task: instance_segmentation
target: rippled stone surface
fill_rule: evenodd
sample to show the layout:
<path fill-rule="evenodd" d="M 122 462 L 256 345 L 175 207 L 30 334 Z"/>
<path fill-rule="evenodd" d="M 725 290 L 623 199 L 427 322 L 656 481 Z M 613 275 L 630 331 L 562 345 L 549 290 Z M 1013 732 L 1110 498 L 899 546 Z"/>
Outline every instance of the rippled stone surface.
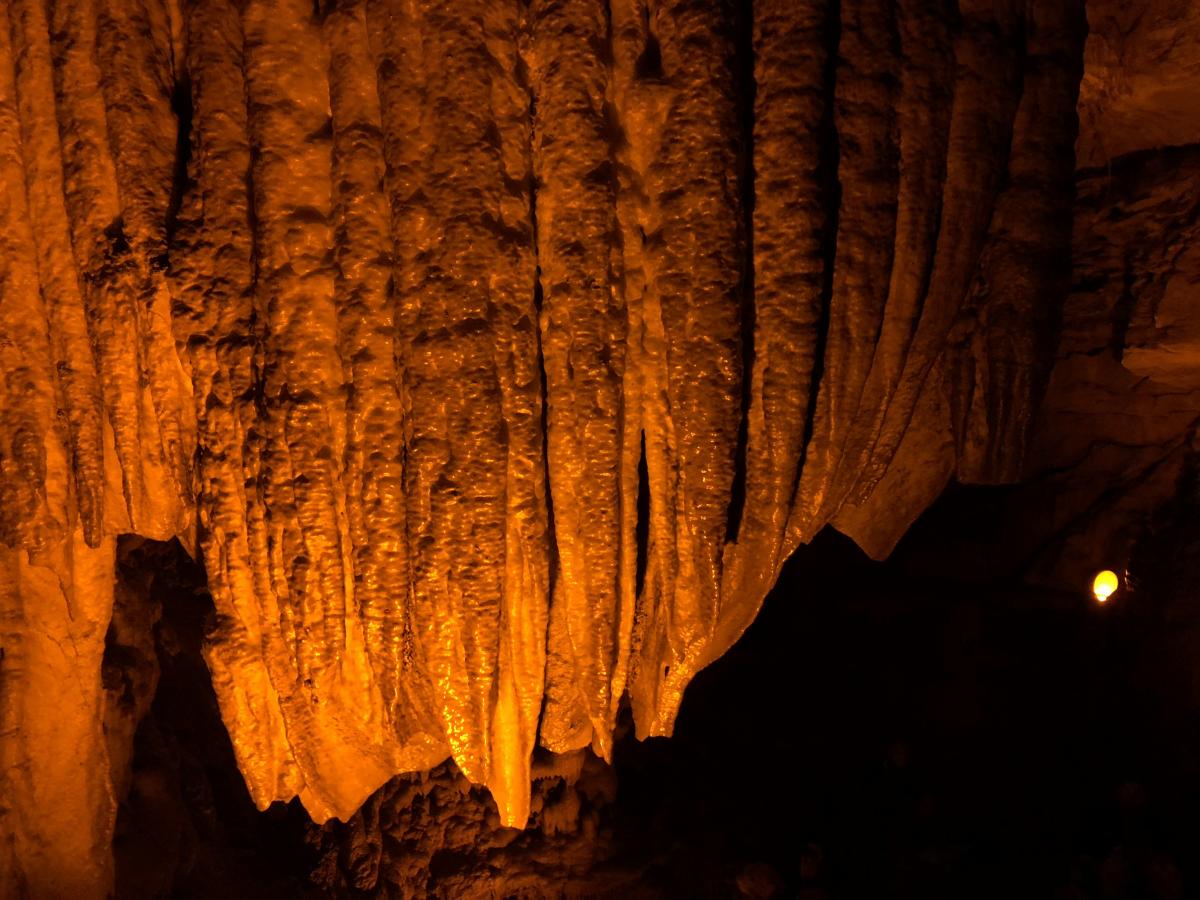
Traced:
<path fill-rule="evenodd" d="M 490 788 L 506 826 L 527 821 L 534 746 L 609 754 L 618 705 L 628 695 L 640 736 L 669 734 L 687 682 L 745 631 L 788 554 L 830 522 L 882 557 L 948 481 L 1016 480 L 1054 353 L 1053 323 L 1068 288 L 1075 106 L 1083 55 L 1082 2 L 759 0 L 755 3 L 603 0 L 337 0 L 10 0 L 0 13 L 0 646 L 0 864 L 6 892 L 104 894 L 114 806 L 103 732 L 100 658 L 112 604 L 115 536 L 179 537 L 203 558 L 219 618 L 206 655 L 239 765 L 257 804 L 299 796 L 314 819 L 347 818 L 393 774 L 426 770 L 450 756 L 467 779 Z"/>

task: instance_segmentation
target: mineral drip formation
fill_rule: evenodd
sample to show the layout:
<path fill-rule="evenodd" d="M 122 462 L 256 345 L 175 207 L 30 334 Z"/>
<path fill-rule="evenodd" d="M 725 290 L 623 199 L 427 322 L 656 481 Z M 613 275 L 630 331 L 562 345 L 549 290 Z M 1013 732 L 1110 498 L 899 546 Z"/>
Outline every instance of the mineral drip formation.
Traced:
<path fill-rule="evenodd" d="M 259 806 L 298 796 L 314 819 L 347 818 L 389 777 L 453 760 L 470 781 L 488 786 L 506 825 L 527 821 L 533 748 L 610 752 L 618 706 L 628 697 L 639 736 L 669 735 L 688 680 L 738 640 L 791 551 L 830 523 L 882 557 L 947 483 L 1016 480 L 1054 351 L 1053 325 L 1068 287 L 1076 112 L 1086 25 L 1077 0 L 120 0 L 4 0 L 0 15 L 0 895 L 95 896 L 109 884 L 116 794 L 105 741 L 100 663 L 113 602 L 116 537 L 177 538 L 203 559 L 218 616 L 206 657 L 242 774 Z"/>

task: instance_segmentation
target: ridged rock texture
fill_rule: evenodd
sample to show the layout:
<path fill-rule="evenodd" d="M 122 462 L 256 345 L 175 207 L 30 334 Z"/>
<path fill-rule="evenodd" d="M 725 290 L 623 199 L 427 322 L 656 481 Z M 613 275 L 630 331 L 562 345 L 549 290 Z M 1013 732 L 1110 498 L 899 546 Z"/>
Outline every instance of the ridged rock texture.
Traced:
<path fill-rule="evenodd" d="M 1196 114 L 1196 99 L 1200 94 L 1200 52 L 1196 49 L 1200 33 L 1200 8 L 1191 0 L 1140 0 L 1136 3 L 1124 3 L 1117 0 L 1091 0 L 1087 4 L 1089 32 L 1085 55 L 1085 74 L 1080 87 L 1079 111 L 1081 130 L 1076 156 L 1080 168 L 1098 167 L 1119 156 L 1140 150 L 1200 143 L 1200 118 Z"/>
<path fill-rule="evenodd" d="M 609 752 L 618 706 L 628 696 L 640 736 L 669 734 L 687 682 L 744 632 L 790 551 L 831 522 L 881 557 L 949 481 L 1016 480 L 1054 351 L 1053 326 L 1067 292 L 1077 99 L 1085 29 L 1082 0 L 754 0 L 8 0 L 0 6 L 0 854 L 0 896 L 103 896 L 110 881 L 114 789 L 104 737 L 100 660 L 113 602 L 115 536 L 177 537 L 202 555 L 219 618 L 206 655 L 241 770 L 258 805 L 299 795 L 314 819 L 347 818 L 393 774 L 430 769 L 450 755 L 468 780 L 489 787 L 504 824 L 521 826 L 529 816 L 532 750 Z"/>

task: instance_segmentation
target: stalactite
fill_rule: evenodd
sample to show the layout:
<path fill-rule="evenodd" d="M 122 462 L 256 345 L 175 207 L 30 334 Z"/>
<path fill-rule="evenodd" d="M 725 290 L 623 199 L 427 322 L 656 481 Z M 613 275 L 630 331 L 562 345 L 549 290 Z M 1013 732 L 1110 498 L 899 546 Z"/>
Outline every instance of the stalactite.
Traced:
<path fill-rule="evenodd" d="M 11 863 L 36 894 L 104 879 L 112 808 L 94 718 L 115 536 L 179 537 L 203 557 L 218 617 L 205 654 L 241 771 L 257 804 L 299 796 L 315 819 L 347 818 L 393 774 L 428 769 L 451 756 L 467 778 L 490 789 L 505 825 L 527 821 L 534 746 L 609 754 L 620 704 L 628 697 L 640 735 L 669 734 L 688 682 L 745 631 L 791 550 L 831 522 L 882 556 L 949 479 L 1015 480 L 1048 366 L 1069 231 L 1071 146 L 1083 31 L 1081 3 L 817 0 L 694 3 L 681 0 L 342 0 L 14 1 L 0 9 L 0 366 L 0 569 L 3 780 L 28 756 L 32 705 L 54 678 L 74 679 L 71 737 L 94 771 L 65 806 L 91 818 L 77 868 L 52 884 L 37 860 Z M 15 812 L 0 812 L 0 837 L 34 841 L 20 813 L 56 770 L 33 769 Z M 53 639 L 76 641 L 69 661 L 48 662 Z"/>
<path fill-rule="evenodd" d="M 635 427 L 639 417 L 629 415 L 621 387 L 628 367 L 626 313 L 616 207 L 619 179 L 611 78 L 603 54 L 611 49 L 611 23 L 602 4 L 579 0 L 568 3 L 541 3 L 531 8 L 527 54 L 533 119 L 537 259 L 541 289 L 541 347 L 546 378 L 547 459 L 554 516 L 554 536 L 561 572 L 550 616 L 561 617 L 561 637 L 551 639 L 549 652 L 562 655 L 563 663 L 548 670 L 548 678 L 576 684 L 596 747 L 606 756 L 623 686 L 632 619 L 632 594 L 626 588 L 630 520 L 623 513 L 630 502 L 621 471 L 626 428 Z M 543 734 L 572 730 L 561 723 L 565 713 L 549 704 L 542 725 Z M 561 750 L 570 738 L 550 739 Z"/>

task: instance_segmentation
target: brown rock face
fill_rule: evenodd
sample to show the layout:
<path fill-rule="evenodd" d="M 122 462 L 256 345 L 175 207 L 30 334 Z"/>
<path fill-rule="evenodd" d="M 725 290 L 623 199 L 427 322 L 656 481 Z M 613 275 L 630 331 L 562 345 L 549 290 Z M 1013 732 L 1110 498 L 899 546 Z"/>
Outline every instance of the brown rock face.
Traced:
<path fill-rule="evenodd" d="M 100 659 L 113 601 L 115 536 L 179 537 L 202 554 L 220 620 L 206 655 L 240 767 L 259 806 L 298 795 L 315 819 L 347 818 L 391 775 L 429 769 L 450 755 L 468 780 L 490 788 L 506 826 L 528 819 L 533 748 L 609 751 L 619 703 L 628 695 L 641 736 L 669 734 L 687 683 L 745 631 L 789 553 L 830 522 L 883 556 L 949 479 L 991 482 L 1017 479 L 1054 352 L 1053 324 L 1067 288 L 1076 96 L 1083 58 L 1083 2 L 720 0 L 335 0 L 12 0 L 0 7 L 0 695 L 0 895 L 104 894 L 114 806 L 104 735 Z"/>
<path fill-rule="evenodd" d="M 1126 153 L 1166 146 L 1181 146 L 1200 142 L 1200 118 L 1196 114 L 1196 98 L 1200 91 L 1200 10 L 1191 0 L 1148 0 L 1128 4 L 1115 0 L 1091 0 L 1087 4 L 1089 31 L 1086 47 L 1086 71 L 1080 87 L 1079 109 L 1081 128 L 1077 152 L 1081 167 L 1100 166 Z"/>
<path fill-rule="evenodd" d="M 1188 460 L 1197 449 L 1196 426 L 1200 419 L 1200 348 L 1197 344 L 1195 308 L 1200 296 L 1200 193 L 1200 148 L 1194 146 L 1127 155 L 1105 168 L 1079 171 L 1073 241 L 1074 279 L 1063 310 L 1059 353 L 1037 423 L 1023 483 L 1004 517 L 1015 549 L 1028 560 L 1030 579 L 1066 588 L 1086 583 L 1099 569 L 1123 567 L 1153 512 L 1176 494 Z"/>

